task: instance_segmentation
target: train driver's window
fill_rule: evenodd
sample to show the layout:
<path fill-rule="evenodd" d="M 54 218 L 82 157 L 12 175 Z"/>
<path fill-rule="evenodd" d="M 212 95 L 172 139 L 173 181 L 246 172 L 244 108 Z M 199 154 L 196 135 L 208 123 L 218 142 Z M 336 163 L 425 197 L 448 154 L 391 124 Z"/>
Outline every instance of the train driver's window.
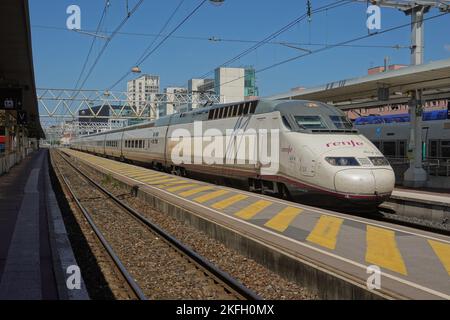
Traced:
<path fill-rule="evenodd" d="M 330 118 L 337 129 L 351 129 L 353 126 L 351 122 L 344 116 L 330 116 Z"/>
<path fill-rule="evenodd" d="M 291 131 L 292 131 L 292 128 L 285 116 L 282 116 L 282 121 L 284 125 L 286 128 L 287 129 Z"/>
<path fill-rule="evenodd" d="M 314 116 L 294 116 L 295 120 L 301 129 L 327 129 L 327 127 L 320 116 L 316 115 Z"/>

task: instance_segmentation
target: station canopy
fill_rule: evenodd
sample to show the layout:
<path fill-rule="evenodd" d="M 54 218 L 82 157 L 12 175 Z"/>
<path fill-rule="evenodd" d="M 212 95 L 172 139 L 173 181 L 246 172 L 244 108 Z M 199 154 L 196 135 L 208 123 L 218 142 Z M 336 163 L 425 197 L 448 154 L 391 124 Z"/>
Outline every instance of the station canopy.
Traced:
<path fill-rule="evenodd" d="M 343 110 L 347 110 L 374 107 L 390 104 L 401 104 L 409 102 L 408 92 L 414 90 L 423 89 L 423 98 L 425 101 L 442 99 L 450 99 L 450 59 L 446 59 L 415 66 L 410 66 L 395 70 L 391 70 L 362 77 L 331 82 L 317 87 L 306 89 L 295 89 L 288 92 L 268 97 L 270 99 L 290 99 L 313 100 L 320 101 L 332 104 Z"/>
<path fill-rule="evenodd" d="M 17 110 L 21 110 L 22 114 L 26 114 L 26 119 L 23 123 L 28 130 L 28 136 L 37 138 L 44 137 L 44 134 L 40 124 L 34 74 L 31 39 L 28 0 L 2 0 L 0 3 L 0 41 L 1 45 L 0 56 L 0 89 L 3 92 L 17 91 L 21 92 L 21 99 L 19 108 L 14 108 L 12 114 L 18 118 Z"/>

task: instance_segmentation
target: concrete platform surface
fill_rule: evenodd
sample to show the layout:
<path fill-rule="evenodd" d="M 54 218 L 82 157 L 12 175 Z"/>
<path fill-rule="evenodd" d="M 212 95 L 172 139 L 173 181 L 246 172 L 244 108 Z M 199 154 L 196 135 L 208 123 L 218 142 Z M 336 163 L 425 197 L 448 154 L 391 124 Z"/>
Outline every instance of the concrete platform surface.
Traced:
<path fill-rule="evenodd" d="M 88 299 L 88 295 L 83 282 L 80 290 L 68 290 L 66 280 L 69 275 L 66 274 L 67 267 L 76 263 L 65 229 L 61 214 L 50 181 L 48 163 L 48 150 L 40 150 L 28 156 L 8 173 L 0 177 L 0 300 L 83 299 Z"/>
<path fill-rule="evenodd" d="M 381 272 L 381 291 L 403 298 L 412 299 L 450 299 L 450 237 L 345 214 L 320 209 L 261 195 L 180 177 L 64 148 L 64 152 L 129 185 L 138 185 L 140 191 L 149 193 L 158 199 L 163 199 L 195 214 L 225 226 L 283 252 L 302 259 L 316 266 L 333 272 L 364 287 L 371 274 L 369 266 L 378 267 Z"/>

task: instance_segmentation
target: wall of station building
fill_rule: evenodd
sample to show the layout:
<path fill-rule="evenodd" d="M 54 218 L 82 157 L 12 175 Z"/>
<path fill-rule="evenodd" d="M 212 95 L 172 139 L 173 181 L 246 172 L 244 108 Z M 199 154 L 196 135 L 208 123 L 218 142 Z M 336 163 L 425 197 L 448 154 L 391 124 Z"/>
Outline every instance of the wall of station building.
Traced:
<path fill-rule="evenodd" d="M 21 126 L 17 125 L 14 113 L 10 111 L 0 110 L 0 175 L 6 173 L 15 165 L 24 159 L 29 154 L 38 149 L 38 143 L 37 139 L 28 137 L 27 129 Z"/>

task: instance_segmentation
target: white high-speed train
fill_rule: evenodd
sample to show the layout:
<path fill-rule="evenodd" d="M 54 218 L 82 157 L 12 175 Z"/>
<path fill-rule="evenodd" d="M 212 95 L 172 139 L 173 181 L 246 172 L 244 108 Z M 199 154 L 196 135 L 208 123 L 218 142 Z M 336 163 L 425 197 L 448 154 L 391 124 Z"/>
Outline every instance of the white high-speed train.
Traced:
<path fill-rule="evenodd" d="M 394 187 L 395 179 L 393 170 L 380 151 L 366 138 L 357 131 L 341 111 L 334 107 L 320 102 L 293 100 L 256 100 L 244 102 L 211 106 L 184 113 L 170 115 L 148 123 L 81 137 L 73 140 L 71 148 L 128 161 L 146 164 L 156 168 L 177 174 L 223 182 L 235 186 L 244 186 L 251 190 L 269 194 L 278 194 L 285 198 L 295 198 L 307 203 L 325 206 L 349 206 L 374 207 L 389 197 Z M 173 159 L 174 149 L 180 139 L 176 140 L 181 129 L 192 134 L 192 148 L 199 138 L 201 147 L 204 151 L 211 142 L 201 140 L 198 132 L 194 132 L 194 123 L 202 123 L 201 135 L 206 133 L 208 129 L 216 129 L 223 133 L 228 129 L 236 144 L 225 143 L 223 153 L 216 151 L 215 156 L 223 154 L 223 163 L 206 163 L 208 159 L 180 162 Z M 245 157 L 249 157 L 251 148 L 258 146 L 278 153 L 279 159 L 274 158 L 270 165 L 277 169 L 270 173 L 260 161 L 249 161 L 250 158 L 243 159 L 237 149 L 246 142 Z M 248 129 L 260 130 L 267 129 L 270 133 L 279 130 L 278 150 L 271 150 L 271 139 L 264 139 L 256 135 L 252 143 L 248 143 Z"/>

